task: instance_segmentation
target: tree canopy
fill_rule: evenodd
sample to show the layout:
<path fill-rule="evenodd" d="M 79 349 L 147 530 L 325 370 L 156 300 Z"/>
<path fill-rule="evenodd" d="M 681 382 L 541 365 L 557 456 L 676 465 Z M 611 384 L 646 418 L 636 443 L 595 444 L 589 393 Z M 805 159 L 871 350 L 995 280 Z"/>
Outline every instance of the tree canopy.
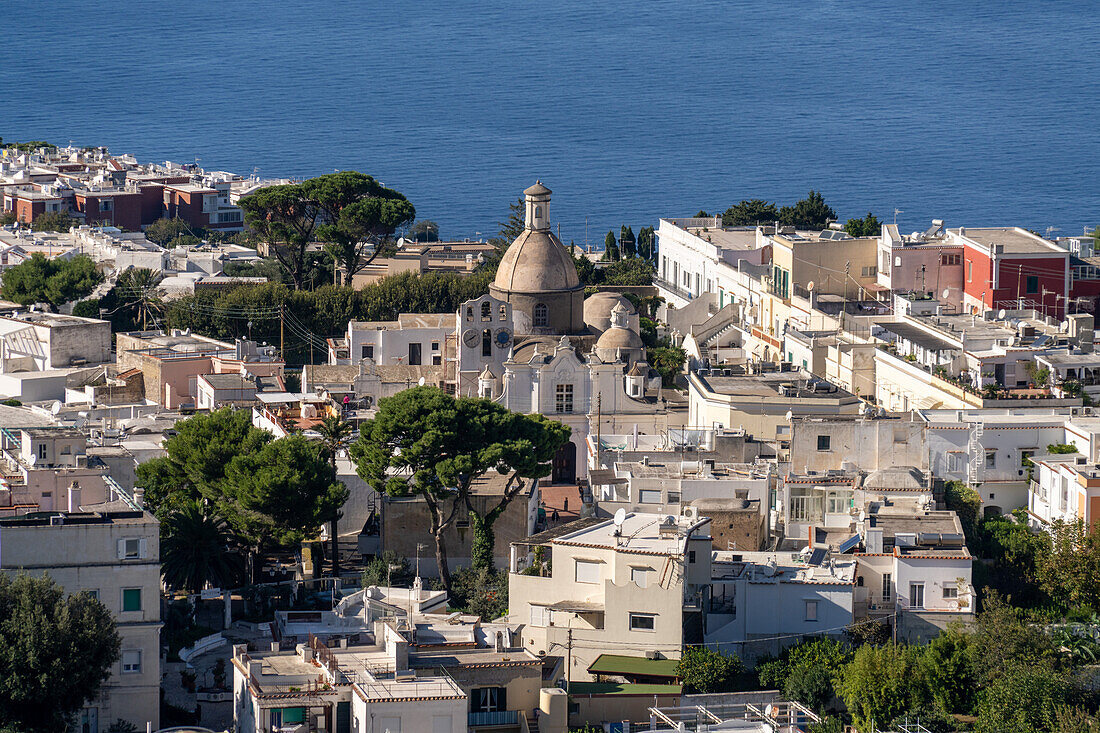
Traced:
<path fill-rule="evenodd" d="M 754 199 L 750 200 L 743 200 L 729 207 L 722 215 L 722 226 L 747 226 L 771 224 L 779 220 L 779 212 L 775 204 L 761 199 Z"/>
<path fill-rule="evenodd" d="M 676 667 L 676 674 L 682 681 L 686 689 L 694 693 L 707 693 L 728 692 L 736 689 L 738 678 L 744 671 L 744 666 L 739 658 L 725 655 L 720 652 L 704 647 L 694 646 L 684 650 Z"/>
<path fill-rule="evenodd" d="M 0 574 L 0 726 L 27 733 L 52 733 L 65 730 L 86 702 L 96 697 L 120 655 L 120 638 L 110 613 L 102 603 L 85 592 L 66 596 L 63 589 L 48 577 L 38 578 L 21 575 L 13 578 Z"/>
<path fill-rule="evenodd" d="M 202 240 L 187 222 L 178 218 L 161 218 L 153 222 L 145 229 L 144 234 L 149 241 L 164 247 L 174 247 L 183 244 L 197 244 Z"/>
<path fill-rule="evenodd" d="M 807 196 L 793 205 L 779 208 L 773 203 L 761 199 L 743 200 L 727 209 L 722 216 L 722 226 L 768 225 L 778 221 L 780 225 L 808 230 L 823 229 L 827 227 L 829 222 L 837 219 L 836 212 L 826 204 L 822 195 L 818 192 L 811 190 Z"/>
<path fill-rule="evenodd" d="M 852 218 L 848 219 L 844 226 L 844 231 L 854 237 L 878 237 L 881 233 L 881 229 L 882 223 L 872 213 L 868 212 L 866 216 L 862 218 Z"/>
<path fill-rule="evenodd" d="M 489 400 L 461 397 L 455 398 L 434 387 L 416 387 L 380 400 L 376 416 L 361 426 L 359 440 L 350 447 L 359 474 L 374 490 L 394 496 L 420 495 L 429 509 L 437 563 L 444 583 L 449 587 L 450 577 L 444 533 L 462 511 L 474 513 L 469 494 L 473 481 L 493 469 L 508 478 L 499 502 L 477 517 L 489 532 L 493 521 L 524 487 L 524 481 L 550 474 L 552 456 L 569 437 L 569 428 L 544 416 L 515 413 Z"/>
<path fill-rule="evenodd" d="M 23 305 L 31 305 L 37 303 L 48 303 L 55 312 L 59 306 L 86 296 L 104 279 L 97 270 L 94 262 L 87 256 L 79 255 L 70 259 L 48 258 L 36 252 L 27 260 L 3 272 L 0 293 L 4 298 Z"/>
<path fill-rule="evenodd" d="M 611 262 L 618 262 L 621 258 L 621 254 L 613 232 L 609 230 L 605 237 L 604 246 L 604 253 L 602 259 Z"/>
<path fill-rule="evenodd" d="M 166 585 L 171 588 L 185 590 L 190 593 L 198 593 L 208 585 L 225 588 L 235 587 L 243 575 L 243 564 L 236 546 L 236 540 L 224 519 L 208 515 L 200 501 L 188 501 L 169 514 L 161 524 L 161 571 Z"/>
<path fill-rule="evenodd" d="M 69 232 L 72 227 L 77 225 L 77 221 L 67 212 L 62 211 L 60 212 L 45 212 L 34 218 L 31 224 L 31 230 L 38 232 Z"/>

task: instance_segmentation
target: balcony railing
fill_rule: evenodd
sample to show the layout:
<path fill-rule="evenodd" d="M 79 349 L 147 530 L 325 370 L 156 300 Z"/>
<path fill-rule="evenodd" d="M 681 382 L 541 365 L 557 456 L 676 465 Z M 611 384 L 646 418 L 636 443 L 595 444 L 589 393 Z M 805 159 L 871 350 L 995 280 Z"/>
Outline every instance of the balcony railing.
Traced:
<path fill-rule="evenodd" d="M 518 724 L 518 716 L 517 711 L 494 711 L 490 712 L 472 712 L 468 713 L 468 727 L 511 726 Z"/>

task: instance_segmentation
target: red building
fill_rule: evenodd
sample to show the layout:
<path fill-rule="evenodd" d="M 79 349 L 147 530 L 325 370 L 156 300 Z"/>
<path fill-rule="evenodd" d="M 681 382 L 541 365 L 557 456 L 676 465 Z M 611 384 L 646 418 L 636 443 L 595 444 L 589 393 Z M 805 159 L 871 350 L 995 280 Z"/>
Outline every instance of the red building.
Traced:
<path fill-rule="evenodd" d="M 1063 318 L 1067 310 L 1068 299 L 1075 296 L 1071 291 L 1070 252 L 1022 228 L 979 228 L 961 227 L 948 233 L 963 246 L 964 311 L 974 313 L 995 310 L 1034 309 L 1055 318 Z M 1087 308 L 1072 308 L 1073 312 Z"/>
<path fill-rule="evenodd" d="M 89 225 L 114 226 L 124 230 L 137 232 L 141 230 L 142 216 L 142 196 L 138 191 L 107 189 L 109 190 L 75 190 L 74 208 L 78 215 L 83 214 L 84 222 Z"/>

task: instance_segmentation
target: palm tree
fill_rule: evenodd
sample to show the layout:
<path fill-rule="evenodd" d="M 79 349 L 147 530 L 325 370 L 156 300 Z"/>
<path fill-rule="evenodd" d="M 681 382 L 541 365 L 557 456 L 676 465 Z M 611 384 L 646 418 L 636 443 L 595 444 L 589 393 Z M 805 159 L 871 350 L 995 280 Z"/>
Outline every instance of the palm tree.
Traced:
<path fill-rule="evenodd" d="M 331 464 L 334 470 L 336 469 L 336 459 L 338 451 L 346 446 L 353 431 L 353 425 L 339 417 L 330 416 L 325 418 L 314 429 L 321 435 L 321 439 L 328 452 Z M 333 577 L 338 577 L 340 570 L 339 564 L 338 521 L 341 513 L 337 511 L 331 520 L 329 528 L 330 532 L 332 573 Z"/>
<path fill-rule="evenodd" d="M 162 277 L 159 272 L 143 268 L 131 268 L 122 273 L 119 277 L 114 288 L 119 304 L 115 311 L 121 310 L 129 312 L 135 323 L 140 324 L 142 330 L 147 330 L 149 322 L 155 322 L 163 310 L 163 304 L 158 289 Z"/>
<path fill-rule="evenodd" d="M 235 548 L 236 539 L 223 519 L 209 515 L 199 500 L 186 503 L 166 517 L 161 526 L 162 539 L 161 548 L 162 575 L 167 586 L 197 593 L 209 584 L 216 587 L 233 587 L 243 573 L 243 559 Z"/>

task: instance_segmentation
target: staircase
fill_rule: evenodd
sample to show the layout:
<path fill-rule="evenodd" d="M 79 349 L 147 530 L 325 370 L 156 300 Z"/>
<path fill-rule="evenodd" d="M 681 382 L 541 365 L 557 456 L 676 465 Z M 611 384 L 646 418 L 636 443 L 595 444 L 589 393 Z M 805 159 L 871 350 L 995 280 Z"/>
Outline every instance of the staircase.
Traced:
<path fill-rule="evenodd" d="M 527 723 L 527 728 L 529 733 L 539 733 L 538 715 L 534 712 L 526 712 L 524 713 Z"/>
<path fill-rule="evenodd" d="M 970 458 L 968 476 L 968 482 L 972 487 L 981 483 L 985 460 L 984 449 L 981 442 L 983 435 L 983 422 L 979 420 L 971 424 L 968 442 L 968 451 Z"/>

